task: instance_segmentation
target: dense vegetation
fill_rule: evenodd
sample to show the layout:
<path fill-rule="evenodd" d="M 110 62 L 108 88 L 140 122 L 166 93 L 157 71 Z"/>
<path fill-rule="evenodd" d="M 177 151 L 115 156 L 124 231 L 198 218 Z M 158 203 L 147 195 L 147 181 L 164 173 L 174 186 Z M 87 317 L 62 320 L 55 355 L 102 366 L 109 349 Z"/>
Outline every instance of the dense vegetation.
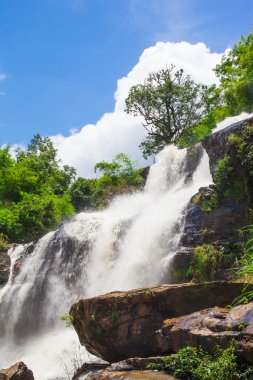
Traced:
<path fill-rule="evenodd" d="M 61 168 L 61 163 L 57 159 L 57 152 L 49 138 L 43 138 L 37 134 L 28 146 L 27 151 L 17 150 L 13 158 L 8 147 L 0 149 L 0 251 L 7 247 L 7 242 L 27 242 L 38 238 L 50 230 L 57 227 L 61 221 L 74 214 L 74 212 L 86 209 L 94 209 L 103 207 L 115 194 L 133 191 L 140 188 L 144 181 L 128 157 L 122 153 L 117 155 L 111 163 L 103 161 L 95 165 L 95 171 L 100 173 L 99 178 L 95 179 L 78 178 L 74 181 L 75 169 L 66 165 Z"/>
<path fill-rule="evenodd" d="M 94 169 L 96 173 L 100 173 L 98 179 L 87 179 L 79 177 L 72 185 L 70 189 L 70 193 L 73 204 L 77 211 L 88 209 L 93 209 L 102 208 L 116 195 L 121 193 L 132 192 L 143 187 L 144 180 L 140 174 L 140 170 L 135 169 L 135 163 L 130 160 L 125 154 L 120 153 L 110 162 L 103 161 L 96 164 Z"/>

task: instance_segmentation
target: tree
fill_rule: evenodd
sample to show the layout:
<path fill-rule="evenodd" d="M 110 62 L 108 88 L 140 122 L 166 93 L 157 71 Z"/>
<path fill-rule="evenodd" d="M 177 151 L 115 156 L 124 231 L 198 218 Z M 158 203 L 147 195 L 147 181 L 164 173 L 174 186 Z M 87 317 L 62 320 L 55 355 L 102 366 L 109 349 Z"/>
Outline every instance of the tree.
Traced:
<path fill-rule="evenodd" d="M 102 208 L 115 196 L 119 194 L 135 191 L 135 190 L 140 188 L 144 184 L 144 180 L 140 174 L 140 170 L 135 168 L 135 162 L 132 162 L 124 153 L 120 153 L 115 156 L 111 162 L 103 161 L 96 164 L 94 168 L 94 171 L 99 174 L 98 178 L 92 179 L 78 178 L 71 186 L 70 191 L 71 199 L 77 211 L 80 211 L 86 209 L 93 209 Z"/>
<path fill-rule="evenodd" d="M 26 151 L 17 150 L 16 154 L 16 158 L 11 157 L 9 147 L 0 149 L 0 233 L 5 234 L 12 242 L 25 242 L 39 237 L 51 229 L 55 227 L 65 218 L 73 214 L 74 210 L 69 193 L 69 187 L 75 174 L 75 170 L 71 167 L 67 166 L 60 167 L 60 162 L 57 158 L 57 152 L 48 136 L 44 138 L 37 134 L 33 138 Z"/>
<path fill-rule="evenodd" d="M 101 178 L 108 178 L 114 184 L 121 183 L 125 183 L 135 185 L 142 183 L 142 178 L 140 177 L 139 170 L 135 169 L 136 163 L 131 161 L 129 157 L 123 153 L 118 153 L 111 162 L 102 161 L 96 164 L 94 168 L 95 173 L 100 172 L 101 174 Z"/>
<path fill-rule="evenodd" d="M 195 126 L 208 114 L 213 107 L 209 97 L 208 87 L 194 82 L 189 75 L 185 75 L 183 70 L 174 71 L 174 66 L 149 74 L 144 83 L 132 87 L 126 100 L 126 112 L 135 116 L 142 116 L 145 122 L 143 124 L 148 133 L 146 140 L 143 141 L 140 146 L 143 151 L 144 157 L 146 157 L 161 150 L 166 145 L 172 143 L 176 143 Z"/>
<path fill-rule="evenodd" d="M 227 106 L 229 115 L 235 115 L 243 111 L 249 112 L 253 112 L 253 33 L 251 33 L 246 37 L 242 36 L 240 40 L 229 53 L 223 55 L 221 64 L 216 66 L 215 72 L 220 80 L 220 89 L 226 105 Z"/>

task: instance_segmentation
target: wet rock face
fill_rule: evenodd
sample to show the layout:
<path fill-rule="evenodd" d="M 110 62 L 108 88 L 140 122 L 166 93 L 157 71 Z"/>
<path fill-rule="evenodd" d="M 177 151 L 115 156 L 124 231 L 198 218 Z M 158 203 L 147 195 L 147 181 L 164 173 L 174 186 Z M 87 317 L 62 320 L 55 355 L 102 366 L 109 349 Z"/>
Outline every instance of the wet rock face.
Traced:
<path fill-rule="evenodd" d="M 214 179 L 215 170 L 220 160 L 227 156 L 230 158 L 230 164 L 233 169 L 233 177 L 231 186 L 238 186 L 242 185 L 242 188 L 229 194 L 230 187 L 221 190 L 217 185 L 212 185 L 207 188 L 201 188 L 198 193 L 190 201 L 185 212 L 185 225 L 180 244 L 180 248 L 172 263 L 176 273 L 178 271 L 190 262 L 194 247 L 205 244 L 213 244 L 217 247 L 228 253 L 232 251 L 237 243 L 241 240 L 239 230 L 243 227 L 248 224 L 249 209 L 252 207 L 253 193 L 252 179 L 239 154 L 234 144 L 229 143 L 229 137 L 232 133 L 236 136 L 241 136 L 246 127 L 253 128 L 253 118 L 244 121 L 234 124 L 220 131 L 206 137 L 203 141 L 203 145 L 209 157 L 211 173 Z M 177 282 L 177 278 L 172 276 L 171 281 Z"/>
<path fill-rule="evenodd" d="M 188 346 L 192 346 L 196 347 L 201 346 L 207 352 L 214 354 L 217 345 L 225 349 L 233 340 L 237 341 L 235 348 L 239 356 L 252 364 L 253 362 L 253 303 L 248 303 L 250 304 L 237 306 L 230 311 L 217 308 L 212 308 L 177 318 L 165 320 L 160 330 L 156 332 L 154 339 L 154 347 L 157 353 L 162 354 L 170 352 L 176 352 L 182 348 Z"/>
<path fill-rule="evenodd" d="M 242 167 L 240 159 L 237 155 L 233 145 L 228 143 L 228 138 L 231 133 L 236 134 L 234 135 L 240 136 L 242 129 L 246 126 L 253 126 L 253 118 L 249 118 L 249 119 L 239 122 L 233 124 L 213 134 L 209 135 L 204 138 L 202 143 L 209 156 L 211 174 L 213 175 L 218 162 L 218 161 L 224 157 L 224 155 L 228 155 L 233 159 L 234 166 L 238 167 L 237 174 L 242 177 L 245 176 L 245 172 Z"/>
<path fill-rule="evenodd" d="M 8 279 L 9 278 L 11 261 L 9 256 L 7 252 L 0 252 L 0 286 L 4 285 L 7 283 Z"/>
<path fill-rule="evenodd" d="M 27 367 L 23 362 L 17 362 L 9 368 L 7 369 L 0 370 L 0 380 L 34 380 L 33 372 L 29 369 Z"/>
<path fill-rule="evenodd" d="M 214 283 L 174 285 L 164 285 L 157 287 L 136 290 L 125 292 L 114 292 L 101 296 L 88 299 L 82 300 L 73 305 L 70 311 L 74 317 L 73 324 L 82 345 L 85 345 L 88 351 L 111 363 L 120 360 L 136 356 L 145 357 L 157 354 L 157 348 L 153 346 L 153 338 L 156 330 L 160 329 L 163 320 L 188 314 L 206 308 L 217 306 L 223 307 L 231 303 L 242 291 L 244 284 L 225 282 L 212 282 Z"/>

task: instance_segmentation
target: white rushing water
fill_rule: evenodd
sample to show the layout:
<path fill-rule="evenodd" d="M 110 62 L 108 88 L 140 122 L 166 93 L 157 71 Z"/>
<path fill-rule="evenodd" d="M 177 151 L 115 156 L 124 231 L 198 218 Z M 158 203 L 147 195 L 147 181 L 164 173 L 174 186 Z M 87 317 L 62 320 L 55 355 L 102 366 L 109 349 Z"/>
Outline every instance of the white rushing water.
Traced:
<path fill-rule="evenodd" d="M 143 191 L 129 195 L 123 195 L 115 199 L 105 211 L 78 214 L 70 221 L 62 225 L 57 231 L 47 234 L 34 245 L 19 246 L 9 251 L 12 261 L 12 268 L 21 260 L 21 269 L 15 277 L 11 276 L 8 283 L 0 291 L 0 369 L 8 366 L 21 359 L 32 369 L 37 380 L 67 379 L 71 369 L 90 358 L 84 348 L 80 348 L 77 336 L 73 329 L 66 329 L 63 322 L 59 320 L 60 316 L 68 312 L 71 304 L 81 298 L 93 296 L 115 290 L 125 290 L 138 287 L 149 286 L 169 281 L 169 264 L 177 249 L 183 226 L 183 213 L 188 202 L 200 187 L 209 185 L 212 181 L 209 169 L 208 158 L 205 151 L 196 170 L 190 178 L 186 170 L 187 154 L 186 150 L 179 150 L 173 146 L 168 146 L 158 155 L 156 164 L 151 167 L 147 182 Z"/>

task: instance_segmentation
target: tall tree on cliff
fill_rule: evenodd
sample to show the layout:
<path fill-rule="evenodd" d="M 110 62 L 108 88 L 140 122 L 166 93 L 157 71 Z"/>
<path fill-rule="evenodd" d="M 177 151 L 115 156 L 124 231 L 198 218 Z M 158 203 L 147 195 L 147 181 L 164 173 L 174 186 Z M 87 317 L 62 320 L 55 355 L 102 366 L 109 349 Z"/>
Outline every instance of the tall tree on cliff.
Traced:
<path fill-rule="evenodd" d="M 212 103 L 209 96 L 210 92 L 207 86 L 194 82 L 189 75 L 185 75 L 183 69 L 176 71 L 173 65 L 170 67 L 151 74 L 145 79 L 144 84 L 140 84 L 132 87 L 126 100 L 126 112 L 135 116 L 141 116 L 145 119 L 143 125 L 147 131 L 147 136 L 140 146 L 145 157 L 149 156 L 156 153 L 166 145 L 172 143 L 177 143 L 184 138 L 191 134 L 192 129 L 209 113 L 212 108 Z"/>

